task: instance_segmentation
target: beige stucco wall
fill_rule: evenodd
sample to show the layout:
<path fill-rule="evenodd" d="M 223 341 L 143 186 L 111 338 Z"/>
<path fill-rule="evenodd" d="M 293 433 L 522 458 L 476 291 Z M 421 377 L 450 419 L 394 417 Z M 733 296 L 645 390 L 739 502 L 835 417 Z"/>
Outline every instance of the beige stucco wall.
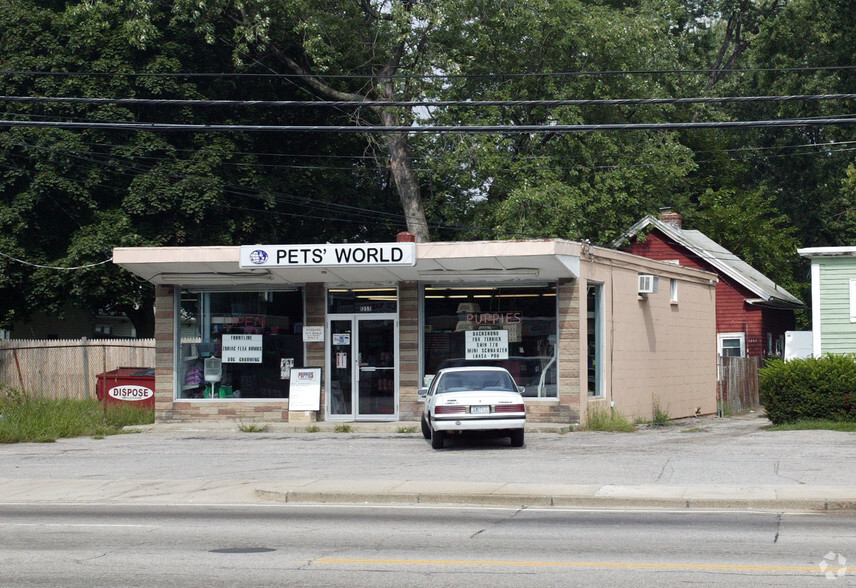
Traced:
<path fill-rule="evenodd" d="M 652 262 L 614 251 L 595 248 L 593 261 L 585 261 L 581 267 L 581 280 L 604 283 L 604 381 L 602 398 L 588 398 L 585 382 L 580 381 L 580 402 L 588 408 L 610 408 L 614 401 L 614 409 L 631 420 L 652 418 L 655 403 L 672 418 L 714 413 L 716 408 L 715 389 L 716 367 L 715 294 L 715 275 L 659 262 Z M 651 274 L 659 277 L 659 292 L 643 297 L 637 294 L 638 274 Z M 670 301 L 670 279 L 678 279 L 678 301 Z M 584 307 L 580 313 L 583 329 L 587 329 Z M 585 370 L 585 357 L 579 367 Z"/>

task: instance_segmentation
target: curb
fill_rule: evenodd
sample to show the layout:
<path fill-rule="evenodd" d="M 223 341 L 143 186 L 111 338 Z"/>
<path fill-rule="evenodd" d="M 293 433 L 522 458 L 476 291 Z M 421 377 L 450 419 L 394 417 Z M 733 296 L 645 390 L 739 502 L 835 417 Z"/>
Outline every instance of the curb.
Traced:
<path fill-rule="evenodd" d="M 712 496 L 674 496 L 602 494 L 585 492 L 556 494 L 471 492 L 430 492 L 424 491 L 402 492 L 389 491 L 385 492 L 299 489 L 279 490 L 257 488 L 254 495 L 261 500 L 286 503 L 365 504 L 409 504 L 498 506 L 520 508 L 554 507 L 565 508 L 630 508 L 714 510 L 737 509 L 741 510 L 833 512 L 856 512 L 856 496 L 849 498 L 791 497 L 753 497 L 749 491 L 746 495 Z"/>

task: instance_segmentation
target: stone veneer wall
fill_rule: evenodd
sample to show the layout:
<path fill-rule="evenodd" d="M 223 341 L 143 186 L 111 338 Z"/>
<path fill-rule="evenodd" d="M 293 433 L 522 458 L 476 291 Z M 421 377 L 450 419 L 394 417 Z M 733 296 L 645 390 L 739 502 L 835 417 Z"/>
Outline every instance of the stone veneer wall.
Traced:
<path fill-rule="evenodd" d="M 422 410 L 422 404 L 418 402 L 419 346 L 420 333 L 419 328 L 418 310 L 419 288 L 417 283 L 413 282 L 399 283 L 399 420 L 406 421 L 419 420 Z"/>
<path fill-rule="evenodd" d="M 305 319 L 305 326 L 315 326 L 325 327 L 326 321 L 326 289 L 323 283 L 306 284 L 304 291 Z M 325 342 L 305 342 L 304 367 L 321 367 L 321 390 L 320 409 L 316 415 L 316 420 L 321 421 L 325 420 L 325 394 L 327 374 L 329 367 L 325 365 Z"/>
<path fill-rule="evenodd" d="M 155 289 L 155 421 L 160 422 L 173 419 L 174 377 L 174 323 L 175 311 L 174 288 L 170 286 L 157 285 Z"/>
<path fill-rule="evenodd" d="M 558 306 L 559 341 L 558 358 L 559 366 L 558 381 L 559 393 L 561 398 L 559 419 L 563 423 L 579 423 L 582 389 L 580 368 L 581 364 L 581 353 L 585 345 L 581 337 L 581 297 L 585 295 L 580 289 L 580 280 L 563 280 L 559 282 L 557 292 Z"/>

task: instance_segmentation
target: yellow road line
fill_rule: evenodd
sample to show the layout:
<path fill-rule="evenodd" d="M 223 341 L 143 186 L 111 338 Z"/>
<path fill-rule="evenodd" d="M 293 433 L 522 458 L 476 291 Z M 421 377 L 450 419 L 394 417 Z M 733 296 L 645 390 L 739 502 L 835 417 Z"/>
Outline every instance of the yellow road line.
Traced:
<path fill-rule="evenodd" d="M 820 573 L 819 565 L 807 566 L 718 564 L 665 563 L 619 562 L 525 561 L 463 560 L 382 559 L 356 558 L 321 558 L 313 561 L 318 564 L 354 564 L 416 566 L 422 565 L 443 566 L 484 566 L 507 567 L 554 567 L 652 569 L 750 571 L 787 571 Z"/>

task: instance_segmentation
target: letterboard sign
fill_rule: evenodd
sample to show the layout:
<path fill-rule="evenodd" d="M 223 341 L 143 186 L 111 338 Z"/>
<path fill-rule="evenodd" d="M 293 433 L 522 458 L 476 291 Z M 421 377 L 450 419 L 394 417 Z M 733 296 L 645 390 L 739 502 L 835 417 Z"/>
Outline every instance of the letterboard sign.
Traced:
<path fill-rule="evenodd" d="M 502 330 L 471 330 L 466 332 L 466 354 L 465 356 L 467 360 L 502 360 L 508 358 L 508 331 Z"/>
<path fill-rule="evenodd" d="M 239 335 L 231 334 L 224 334 L 222 338 L 222 363 L 254 363 L 261 364 L 263 353 L 263 335 L 259 334 L 243 334 Z"/>

